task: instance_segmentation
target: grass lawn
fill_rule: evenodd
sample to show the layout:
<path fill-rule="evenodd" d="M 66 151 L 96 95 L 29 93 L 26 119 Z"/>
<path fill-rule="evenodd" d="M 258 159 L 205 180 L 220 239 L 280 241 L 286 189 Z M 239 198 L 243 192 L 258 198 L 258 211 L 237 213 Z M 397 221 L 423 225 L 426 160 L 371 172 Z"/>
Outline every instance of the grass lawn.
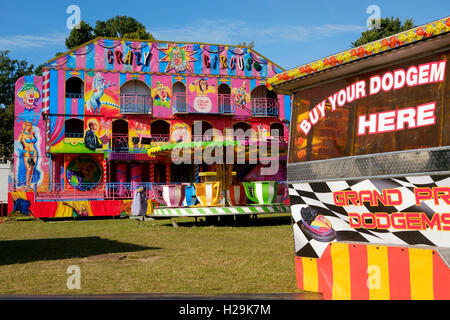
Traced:
<path fill-rule="evenodd" d="M 0 294 L 96 294 L 119 293 L 178 293 L 201 294 L 264 293 L 295 293 L 300 291 L 296 288 L 294 264 L 294 245 L 290 215 L 261 215 L 247 226 L 208 225 L 201 223 L 193 224 L 194 218 L 175 218 L 180 228 L 173 228 L 170 219 L 148 221 L 141 223 L 135 220 L 123 219 L 48 222 L 20 219 L 4 221 L 0 226 Z M 81 271 L 81 289 L 68 290 L 66 283 L 69 276 L 66 271 L 70 265 L 78 265 Z"/>

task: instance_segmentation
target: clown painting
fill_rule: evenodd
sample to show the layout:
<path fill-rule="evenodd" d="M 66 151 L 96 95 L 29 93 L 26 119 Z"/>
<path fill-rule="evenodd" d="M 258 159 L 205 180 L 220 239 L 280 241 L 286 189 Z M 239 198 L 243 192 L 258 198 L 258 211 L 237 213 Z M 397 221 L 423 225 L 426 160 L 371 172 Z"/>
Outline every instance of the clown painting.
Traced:
<path fill-rule="evenodd" d="M 236 107 L 246 110 L 247 104 L 250 100 L 250 96 L 246 91 L 246 82 L 244 81 L 240 87 L 232 89 L 232 95 L 234 98 L 234 102 Z"/>
<path fill-rule="evenodd" d="M 18 152 L 19 165 L 18 168 L 18 187 L 23 186 L 27 189 L 33 190 L 33 185 L 39 181 L 40 177 L 40 173 L 37 168 L 39 157 L 38 149 L 36 145 L 38 141 L 35 131 L 34 131 L 32 123 L 24 120 L 22 130 L 18 138 L 19 145 Z"/>
<path fill-rule="evenodd" d="M 34 84 L 30 83 L 25 83 L 19 91 L 17 95 L 23 100 L 23 105 L 25 110 L 33 110 L 37 105 L 38 100 L 40 96 L 39 90 L 37 88 Z"/>
<path fill-rule="evenodd" d="M 193 57 L 195 52 L 188 50 L 186 46 L 180 46 L 177 44 L 168 44 L 168 47 L 164 49 L 160 49 L 166 56 L 159 61 L 168 63 L 165 72 L 173 70 L 178 73 L 186 71 L 193 72 L 192 68 L 190 63 L 196 61 Z"/>
<path fill-rule="evenodd" d="M 170 109 L 170 106 L 171 92 L 170 88 L 159 81 L 156 82 L 156 87 L 151 90 L 152 99 L 154 99 L 153 103 L 155 107 L 156 106 L 163 106 L 169 109 Z"/>

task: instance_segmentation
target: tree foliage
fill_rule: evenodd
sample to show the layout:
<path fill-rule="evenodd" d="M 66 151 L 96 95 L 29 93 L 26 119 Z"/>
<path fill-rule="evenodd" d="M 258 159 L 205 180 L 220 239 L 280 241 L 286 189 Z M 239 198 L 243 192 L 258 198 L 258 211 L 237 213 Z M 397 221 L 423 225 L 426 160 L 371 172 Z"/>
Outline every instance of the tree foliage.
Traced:
<path fill-rule="evenodd" d="M 354 42 L 350 43 L 352 47 L 357 47 L 373 41 L 381 39 L 404 31 L 414 28 L 414 24 L 413 19 L 407 19 L 403 24 L 398 17 L 395 19 L 392 17 L 388 18 L 380 18 L 380 27 L 371 29 L 366 31 L 361 34 L 361 37 Z"/>
<path fill-rule="evenodd" d="M 5 51 L 0 51 L 0 104 L 10 105 L 14 104 L 14 92 L 15 82 L 21 77 L 27 75 L 33 74 L 34 65 L 29 65 L 26 60 L 21 60 L 11 59 L 9 56 L 9 51 L 7 50 Z"/>
<path fill-rule="evenodd" d="M 14 152 L 14 105 L 12 104 L 4 108 L 0 108 L 0 124 L 1 122 L 0 129 L 0 162 L 4 162 L 4 161 L 8 160 L 12 161 L 12 156 Z"/>
<path fill-rule="evenodd" d="M 94 29 L 86 22 L 81 21 L 79 28 L 74 28 L 71 32 L 69 36 L 65 41 L 66 46 L 68 49 L 72 49 L 98 37 L 106 37 L 126 39 L 148 40 L 152 41 L 154 38 L 146 29 L 142 24 L 132 17 L 122 16 L 117 16 L 104 21 L 97 21 Z"/>

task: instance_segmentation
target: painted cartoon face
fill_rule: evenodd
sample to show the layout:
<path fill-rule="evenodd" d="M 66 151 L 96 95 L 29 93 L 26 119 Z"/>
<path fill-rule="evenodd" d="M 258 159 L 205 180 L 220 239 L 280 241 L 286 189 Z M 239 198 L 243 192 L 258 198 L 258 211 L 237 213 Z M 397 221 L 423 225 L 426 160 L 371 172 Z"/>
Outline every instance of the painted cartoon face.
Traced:
<path fill-rule="evenodd" d="M 32 125 L 31 123 L 27 121 L 27 122 L 24 123 L 24 131 L 28 132 L 32 132 Z"/>
<path fill-rule="evenodd" d="M 24 108 L 30 110 L 36 107 L 35 104 L 40 96 L 39 92 L 35 85 L 31 83 L 25 83 L 18 93 L 18 96 L 23 99 Z"/>
<path fill-rule="evenodd" d="M 174 64 L 177 66 L 181 65 L 183 61 L 182 56 L 182 54 L 180 50 L 176 49 L 173 52 L 172 59 Z"/>
<path fill-rule="evenodd" d="M 172 139 L 178 141 L 187 141 L 189 133 L 188 132 L 187 127 L 182 126 L 175 129 L 174 130 L 172 134 Z"/>
<path fill-rule="evenodd" d="M 24 101 L 27 106 L 34 106 L 34 105 L 36 98 L 36 91 L 33 89 L 29 90 L 28 89 L 24 97 Z"/>
<path fill-rule="evenodd" d="M 202 91 L 206 91 L 207 89 L 207 81 L 204 79 L 203 79 L 199 81 L 199 86 L 201 90 Z"/>

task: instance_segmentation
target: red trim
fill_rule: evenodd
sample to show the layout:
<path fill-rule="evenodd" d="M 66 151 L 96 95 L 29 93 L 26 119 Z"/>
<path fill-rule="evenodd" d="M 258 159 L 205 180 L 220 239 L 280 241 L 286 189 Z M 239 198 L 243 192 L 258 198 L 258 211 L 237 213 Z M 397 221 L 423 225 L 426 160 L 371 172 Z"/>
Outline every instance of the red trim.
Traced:
<path fill-rule="evenodd" d="M 438 252 L 433 249 L 433 278 L 434 300 L 450 300 L 450 269 L 442 259 Z"/>
<path fill-rule="evenodd" d="M 332 299 L 333 279 L 333 270 L 331 252 L 331 242 L 327 247 L 323 253 L 321 257 L 317 262 L 318 266 L 318 282 L 319 292 L 323 294 L 323 298 L 327 300 Z"/>
<path fill-rule="evenodd" d="M 299 290 L 303 290 L 303 270 L 302 257 L 295 257 L 295 271 L 296 275 L 297 287 Z"/>
<path fill-rule="evenodd" d="M 369 290 L 367 284 L 368 275 L 367 271 L 368 265 L 367 246 L 359 244 L 348 244 L 349 250 L 350 270 L 351 286 L 351 300 L 366 300 L 370 299 Z"/>
<path fill-rule="evenodd" d="M 390 299 L 393 300 L 410 300 L 411 298 L 410 270 L 409 257 L 409 252 L 408 248 L 392 247 L 388 247 L 388 263 L 389 277 Z"/>

